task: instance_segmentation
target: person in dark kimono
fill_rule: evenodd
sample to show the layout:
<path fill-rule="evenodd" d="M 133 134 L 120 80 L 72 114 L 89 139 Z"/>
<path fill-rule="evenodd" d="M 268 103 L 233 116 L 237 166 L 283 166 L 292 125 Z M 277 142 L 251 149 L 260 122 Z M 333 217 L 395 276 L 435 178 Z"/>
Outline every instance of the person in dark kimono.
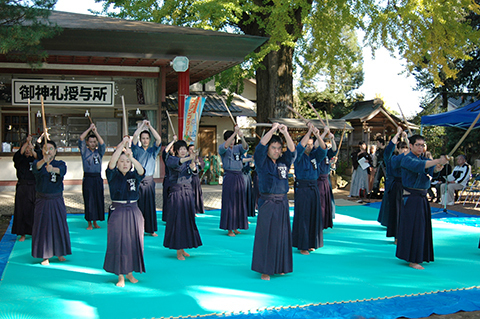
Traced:
<path fill-rule="evenodd" d="M 198 174 L 202 171 L 205 166 L 205 163 L 201 157 L 195 156 L 195 145 L 189 145 L 188 150 L 189 154 L 194 156 L 196 159 L 196 164 L 198 169 L 198 173 L 192 175 L 192 187 L 194 195 L 195 205 L 195 210 L 196 214 L 204 214 L 203 194 L 201 186 L 201 182 Z"/>
<path fill-rule="evenodd" d="M 392 181 L 387 194 L 388 198 L 388 220 L 386 237 L 395 237 L 394 243 L 397 244 L 397 236 L 399 216 L 402 214 L 403 206 L 403 188 L 402 179 L 401 162 L 409 150 L 407 134 L 404 131 L 402 134 L 406 142 L 401 141 L 397 143 L 397 147 L 398 155 L 394 155 L 389 162 L 386 162 L 387 168 L 387 179 L 389 174 L 391 174 Z M 394 136 L 393 142 L 396 142 Z"/>
<path fill-rule="evenodd" d="M 380 192 L 380 183 L 383 176 L 385 178 L 386 171 L 384 154 L 385 148 L 385 140 L 380 136 L 376 138 L 376 150 L 375 154 L 376 162 L 375 172 L 370 172 L 370 178 L 373 174 L 373 185 L 371 189 L 371 195 L 375 197 L 375 196 L 379 196 Z"/>
<path fill-rule="evenodd" d="M 255 234 L 251 269 L 261 274 L 261 280 L 270 280 L 270 276 L 277 274 L 285 274 L 293 271 L 292 240 L 287 194 L 289 189 L 288 178 L 288 172 L 295 159 L 296 151 L 295 145 L 289 134 L 286 126 L 273 122 L 272 128 L 262 138 L 256 148 L 254 155 L 259 182 L 260 197 L 258 203 L 259 208 L 257 218 L 257 224 Z M 273 134 L 278 131 L 283 134 L 287 143 L 287 151 L 282 154 L 283 143 L 281 137 Z"/>
<path fill-rule="evenodd" d="M 139 185 L 144 176 L 145 171 L 141 164 L 134 158 L 131 150 L 128 146 L 130 142 L 129 137 L 125 137 L 117 147 L 110 160 L 106 171 L 106 175 L 109 186 L 112 203 L 109 212 L 107 242 L 107 248 L 103 267 L 105 271 L 116 274 L 118 278 L 117 286 L 121 287 L 125 286 L 125 276 L 131 283 L 137 283 L 138 281 L 133 275 L 133 271 L 140 273 L 145 272 L 144 255 L 144 219 L 141 212 L 138 207 L 137 202 L 139 195 Z"/>
<path fill-rule="evenodd" d="M 178 136 L 174 135 L 172 140 L 165 148 L 162 152 L 162 159 L 164 163 L 165 167 L 165 174 L 162 185 L 163 190 L 162 193 L 162 221 L 165 222 L 167 221 L 168 209 L 168 198 L 170 183 L 169 175 L 169 171 L 166 165 L 166 163 L 168 156 L 173 155 L 174 155 L 173 150 L 173 146 L 176 141 L 177 141 L 177 137 Z"/>
<path fill-rule="evenodd" d="M 292 244 L 304 255 L 309 255 L 311 251 L 323 247 L 323 221 L 320 195 L 317 184 L 318 176 L 318 164 L 325 159 L 327 151 L 323 139 L 313 124 L 309 122 L 308 125 L 309 130 L 300 141 L 296 148 L 297 156 L 294 163 L 295 171 L 295 199 L 294 214 L 292 232 Z M 312 133 L 316 136 L 320 146 L 315 148 Z M 325 132 L 329 132 L 327 127 Z"/>
<path fill-rule="evenodd" d="M 43 158 L 34 162 L 32 170 L 36 183 L 36 197 L 33 228 L 32 233 L 32 256 L 35 258 L 43 258 L 41 265 L 49 265 L 49 259 L 54 256 L 58 257 L 58 261 L 66 261 L 65 255 L 71 255 L 71 247 L 69 231 L 66 216 L 66 208 L 63 196 L 63 180 L 67 170 L 66 163 L 55 159 L 56 151 L 56 145 L 54 141 L 48 141 L 43 147 Z"/>
<path fill-rule="evenodd" d="M 202 243 L 195 220 L 195 209 L 194 196 L 192 186 L 192 174 L 198 174 L 198 168 L 195 162 L 195 154 L 189 154 L 186 142 L 181 139 L 174 144 L 174 151 L 175 155 L 168 156 L 166 165 L 170 171 L 169 173 L 171 186 L 169 191 L 168 202 L 169 211 L 165 230 L 164 243 L 164 247 L 177 250 L 177 260 L 183 260 L 190 256 L 184 249 L 196 248 L 202 245 Z"/>
<path fill-rule="evenodd" d="M 404 189 L 407 193 L 402 213 L 400 216 L 397 237 L 397 242 L 396 257 L 409 262 L 409 266 L 415 269 L 425 269 L 420 263 L 434 261 L 432 230 L 431 219 L 431 211 L 429 203 L 426 197 L 427 191 L 430 186 L 430 176 L 432 176 L 434 169 L 441 170 L 441 166 L 449 162 L 444 155 L 439 158 L 434 160 L 429 160 L 422 156 L 426 146 L 424 137 L 418 135 L 414 135 L 409 138 L 410 146 L 410 152 L 405 155 L 401 161 L 402 175 L 402 182 Z"/>
<path fill-rule="evenodd" d="M 255 168 L 254 161 L 252 155 L 246 154 L 242 156 L 243 167 L 242 170 L 245 182 L 246 188 L 247 217 L 256 217 L 256 196 L 253 183 L 252 176 L 252 172 Z"/>
<path fill-rule="evenodd" d="M 242 134 L 238 126 L 235 126 L 235 131 L 225 131 L 224 136 L 225 142 L 219 146 L 219 154 L 223 162 L 224 175 L 222 187 L 222 199 L 220 225 L 219 229 L 228 230 L 228 236 L 234 237 L 236 234 L 240 234 L 239 229 L 248 229 L 246 193 L 246 188 L 242 170 L 243 166 L 242 157 L 248 150 L 248 145 Z M 235 139 L 238 134 L 241 140 L 241 144 L 235 145 Z"/>
<path fill-rule="evenodd" d="M 155 197 L 155 183 L 153 177 L 156 165 L 156 159 L 161 149 L 161 138 L 157 131 L 151 126 L 149 120 L 144 120 L 135 132 L 132 141 L 132 151 L 134 156 L 145 169 L 145 177 L 142 181 L 140 186 L 139 195 L 138 206 L 142 212 L 145 220 L 145 232 L 150 234 L 155 237 L 159 235 L 156 234 L 157 228 L 156 206 Z M 150 147 L 151 135 L 156 139 Z M 137 146 L 140 138 L 141 146 Z"/>
<path fill-rule="evenodd" d="M 332 133 L 328 132 L 328 139 L 331 143 L 326 144 L 327 148 L 327 152 L 325 158 L 318 163 L 318 174 L 317 185 L 319 190 L 320 198 L 320 202 L 322 213 L 323 228 L 325 229 L 333 227 L 333 220 L 335 212 L 335 205 L 330 177 L 331 167 L 332 161 L 335 161 L 334 157 L 336 156 L 337 147 Z M 324 138 L 327 132 L 326 130 L 321 136 L 321 138 Z"/>
<path fill-rule="evenodd" d="M 83 133 L 81 135 L 78 142 L 78 146 L 81 154 L 84 173 L 82 185 L 82 191 L 85 209 L 85 218 L 88 223 L 87 230 L 91 230 L 94 228 L 100 228 L 96 221 L 105 221 L 104 190 L 103 180 L 101 176 L 102 164 L 102 159 L 105 153 L 106 146 L 102 138 L 99 134 L 95 125 L 92 123 L 88 129 Z"/>
<path fill-rule="evenodd" d="M 383 152 L 384 164 L 386 172 L 385 181 L 384 195 L 383 195 L 378 217 L 377 220 L 382 226 L 388 226 L 389 210 L 389 198 L 388 194 L 393 183 L 394 179 L 392 173 L 392 169 L 390 161 L 394 153 L 399 138 L 402 133 L 402 128 L 398 125 L 396 135 L 393 137 L 385 148 Z"/>
<path fill-rule="evenodd" d="M 32 136 L 28 136 L 19 151 L 16 152 L 13 157 L 14 165 L 18 181 L 16 185 L 15 200 L 13 225 L 11 230 L 12 234 L 20 235 L 19 241 L 25 241 L 25 235 L 32 235 L 32 228 L 34 220 L 34 212 L 36 196 L 35 185 L 35 178 L 32 172 L 33 163 L 38 157 L 37 153 L 34 149 L 32 142 Z"/>

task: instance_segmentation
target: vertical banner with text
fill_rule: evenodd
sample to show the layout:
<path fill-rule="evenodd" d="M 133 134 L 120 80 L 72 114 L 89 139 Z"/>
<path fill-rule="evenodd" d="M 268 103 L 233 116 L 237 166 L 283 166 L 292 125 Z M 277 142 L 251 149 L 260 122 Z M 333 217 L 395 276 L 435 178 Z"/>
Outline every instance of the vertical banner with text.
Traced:
<path fill-rule="evenodd" d="M 204 97 L 196 97 L 188 96 L 185 101 L 184 125 L 183 134 L 183 139 L 189 145 L 196 142 L 198 135 L 198 129 L 202 112 L 203 110 L 206 98 Z"/>

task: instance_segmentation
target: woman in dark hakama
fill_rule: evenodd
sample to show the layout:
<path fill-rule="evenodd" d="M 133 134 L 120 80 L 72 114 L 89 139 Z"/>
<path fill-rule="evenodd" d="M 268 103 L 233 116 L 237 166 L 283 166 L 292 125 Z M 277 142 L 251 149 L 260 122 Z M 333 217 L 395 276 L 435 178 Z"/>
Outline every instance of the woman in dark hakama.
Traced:
<path fill-rule="evenodd" d="M 254 192 L 252 176 L 252 172 L 254 168 L 253 159 L 252 155 L 247 155 L 242 158 L 243 164 L 242 172 L 243 174 L 246 187 L 246 197 L 247 217 L 256 217 L 256 197 Z"/>
<path fill-rule="evenodd" d="M 81 154 L 84 173 L 84 176 L 82 184 L 82 192 L 84 201 L 85 213 L 85 219 L 88 223 L 87 230 L 91 230 L 94 228 L 100 228 L 97 221 L 105 221 L 104 192 L 104 184 L 101 175 L 102 163 L 102 159 L 105 153 L 106 147 L 104 141 L 98 132 L 96 126 L 92 123 L 86 131 L 79 136 L 78 146 Z"/>
<path fill-rule="evenodd" d="M 243 136 L 238 126 L 235 126 L 235 131 L 225 131 L 224 136 L 225 142 L 219 146 L 219 154 L 222 159 L 224 174 L 222 189 L 222 199 L 220 225 L 219 229 L 228 230 L 228 236 L 234 237 L 235 235 L 240 233 L 237 229 L 248 229 L 247 207 L 246 196 L 246 187 L 242 171 L 243 165 L 241 156 L 248 150 L 248 145 Z M 234 145 L 236 135 L 240 136 L 242 143 L 238 145 Z"/>
<path fill-rule="evenodd" d="M 297 156 L 294 163 L 295 169 L 295 200 L 294 215 L 292 231 L 292 244 L 304 255 L 309 255 L 311 251 L 323 247 L 323 220 L 319 190 L 317 185 L 318 173 L 318 163 L 324 160 L 327 152 L 322 136 L 319 136 L 318 130 L 309 122 L 309 129 L 296 148 Z M 321 146 L 314 148 L 314 141 L 311 137 L 312 132 L 317 136 L 317 140 Z"/>
<path fill-rule="evenodd" d="M 18 181 L 16 185 L 15 200 L 13 225 L 12 226 L 12 234 L 21 235 L 19 241 L 25 241 L 25 235 L 32 235 L 32 230 L 34 219 L 34 213 L 36 197 L 35 184 L 35 178 L 32 172 L 33 161 L 38 157 L 33 145 L 31 141 L 32 137 L 28 135 L 26 142 L 22 145 L 21 149 L 14 154 L 13 159 Z"/>
<path fill-rule="evenodd" d="M 289 189 L 288 180 L 288 171 L 294 160 L 296 152 L 294 143 L 289 134 L 286 126 L 273 123 L 271 130 L 264 135 L 257 146 L 254 155 L 256 170 L 259 176 L 259 188 L 260 192 L 259 205 L 255 235 L 251 269 L 262 274 L 261 280 L 270 280 L 270 275 L 288 273 L 293 271 L 292 238 L 290 227 L 289 207 L 287 193 Z M 274 134 L 278 129 L 283 134 L 287 142 L 287 150 L 282 156 L 282 141 L 280 137 Z"/>
<path fill-rule="evenodd" d="M 137 283 L 138 281 L 132 274 L 133 271 L 141 273 L 145 271 L 145 267 L 143 255 L 144 247 L 144 219 L 142 213 L 137 205 L 139 185 L 144 176 L 145 172 L 142 166 L 133 156 L 132 151 L 128 148 L 129 138 L 125 137 L 123 141 L 118 145 L 110 160 L 106 171 L 106 175 L 109 186 L 112 203 L 109 214 L 108 223 L 107 248 L 103 267 L 105 271 L 116 274 L 118 278 L 117 286 L 124 287 L 125 283 L 124 275 L 131 283 Z M 134 168 L 132 171 L 132 164 Z"/>
<path fill-rule="evenodd" d="M 203 194 L 201 186 L 201 182 L 199 176 L 200 171 L 203 171 L 204 166 L 205 168 L 205 163 L 202 158 L 196 157 L 196 164 L 198 169 L 198 173 L 192 175 L 192 188 L 194 195 L 195 209 L 195 213 L 198 214 L 204 214 Z M 190 154 L 193 154 L 195 150 L 194 149 L 194 145 L 189 145 L 188 150 Z"/>
<path fill-rule="evenodd" d="M 169 170 L 171 184 L 168 199 L 168 207 L 176 207 L 168 211 L 168 217 L 166 225 L 164 241 L 164 247 L 177 250 L 177 259 L 182 260 L 190 256 L 184 249 L 195 248 L 203 245 L 195 221 L 195 208 L 194 197 L 191 182 L 191 176 L 198 173 L 198 169 L 194 160 L 196 156 L 188 153 L 187 145 L 185 141 L 179 139 L 174 145 L 175 156 L 168 156 L 166 164 Z"/>
<path fill-rule="evenodd" d="M 431 210 L 426 195 L 430 185 L 430 177 L 433 173 L 435 165 L 437 170 L 441 170 L 441 166 L 449 162 L 444 156 L 435 160 L 429 160 L 422 156 L 425 148 L 425 139 L 419 135 L 415 135 L 410 138 L 410 152 L 404 156 L 401 162 L 402 172 L 402 183 L 405 190 L 410 194 L 406 198 L 403 210 L 400 216 L 397 237 L 397 242 L 396 257 L 409 262 L 409 266 L 415 269 L 425 269 L 420 264 L 423 262 L 429 262 L 434 260 L 432 231 L 431 220 Z"/>
<path fill-rule="evenodd" d="M 397 241 L 398 221 L 403 209 L 403 189 L 401 173 L 401 162 L 406 153 L 409 151 L 407 142 L 399 142 L 397 145 L 398 155 L 393 156 L 390 161 L 386 162 L 387 170 L 387 178 L 391 173 L 393 180 L 387 194 L 388 196 L 388 215 L 389 213 L 386 237 L 395 237 L 395 244 Z"/>
<path fill-rule="evenodd" d="M 162 185 L 163 190 L 162 193 L 162 221 L 165 222 L 167 221 L 168 211 L 168 200 L 169 188 L 171 185 L 169 175 L 169 171 L 166 165 L 167 160 L 168 156 L 173 155 L 173 149 L 172 151 L 173 144 L 177 141 L 177 137 L 178 136 L 174 135 L 172 140 L 162 152 L 162 159 L 164 163 L 165 167 L 165 174 Z"/>
<path fill-rule="evenodd" d="M 66 261 L 65 256 L 71 254 L 71 247 L 69 231 L 66 216 L 66 209 L 63 197 L 63 179 L 67 169 L 65 162 L 61 161 L 55 160 L 56 150 L 56 143 L 49 140 L 43 148 L 43 158 L 34 162 L 32 169 L 36 182 L 36 197 L 34 219 L 32 234 L 32 256 L 35 258 L 43 258 L 42 265 L 49 265 L 49 259 L 54 256 L 58 257 L 59 261 Z"/>

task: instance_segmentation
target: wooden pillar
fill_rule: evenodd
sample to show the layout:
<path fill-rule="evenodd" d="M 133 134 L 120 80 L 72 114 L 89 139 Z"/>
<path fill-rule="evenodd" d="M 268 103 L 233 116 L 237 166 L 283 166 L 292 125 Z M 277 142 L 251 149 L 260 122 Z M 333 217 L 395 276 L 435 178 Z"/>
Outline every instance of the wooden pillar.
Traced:
<path fill-rule="evenodd" d="M 178 72 L 178 129 L 178 139 L 183 139 L 183 132 L 184 112 L 185 102 L 186 98 L 189 94 L 190 76 L 188 68 L 185 72 Z"/>

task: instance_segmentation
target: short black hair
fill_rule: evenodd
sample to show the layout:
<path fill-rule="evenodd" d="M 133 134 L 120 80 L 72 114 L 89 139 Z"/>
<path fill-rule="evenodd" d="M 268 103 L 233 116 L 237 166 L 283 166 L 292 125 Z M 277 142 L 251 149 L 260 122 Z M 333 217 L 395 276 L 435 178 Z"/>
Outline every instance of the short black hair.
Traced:
<path fill-rule="evenodd" d="M 225 141 L 231 137 L 234 133 L 234 131 L 230 130 L 226 130 L 228 131 L 225 131 L 223 135 L 224 141 Z"/>
<path fill-rule="evenodd" d="M 317 139 L 315 135 L 311 135 L 309 138 L 309 140 L 311 139 L 315 143 Z M 306 136 L 304 135 L 302 136 L 300 136 L 297 141 L 297 142 L 301 143 L 299 142 Z"/>
<path fill-rule="evenodd" d="M 188 149 L 187 143 L 183 140 L 178 140 L 178 141 L 174 143 L 173 148 L 175 154 L 177 154 L 179 149 L 182 147 L 184 147 Z"/>
<path fill-rule="evenodd" d="M 97 138 L 95 134 L 89 134 L 86 139 L 87 141 L 91 138 L 93 138 L 97 139 Z"/>
<path fill-rule="evenodd" d="M 380 136 L 376 138 L 376 141 L 380 142 L 382 145 L 385 145 L 385 140 L 381 137 Z"/>
<path fill-rule="evenodd" d="M 399 150 L 405 148 L 407 148 L 407 143 L 403 141 L 400 141 L 397 145 L 397 147 Z"/>
<path fill-rule="evenodd" d="M 357 144 L 360 146 L 365 144 L 365 145 L 367 144 L 363 141 L 361 141 Z"/>
<path fill-rule="evenodd" d="M 268 143 L 267 142 L 267 146 L 269 146 L 273 143 L 281 143 L 279 144 L 283 145 L 283 141 L 282 138 L 278 135 L 272 135 L 272 136 Z"/>
<path fill-rule="evenodd" d="M 409 137 L 409 142 L 411 145 L 415 144 L 417 140 L 420 140 L 425 141 L 425 138 L 423 136 L 416 134 Z"/>
<path fill-rule="evenodd" d="M 56 143 L 52 140 L 48 140 L 47 143 L 48 144 L 49 144 L 53 145 L 56 150 L 57 148 L 57 147 Z"/>
<path fill-rule="evenodd" d="M 141 139 L 142 134 L 148 134 L 149 138 L 151 138 L 151 133 L 147 130 L 145 130 L 141 132 L 139 136 Z"/>

